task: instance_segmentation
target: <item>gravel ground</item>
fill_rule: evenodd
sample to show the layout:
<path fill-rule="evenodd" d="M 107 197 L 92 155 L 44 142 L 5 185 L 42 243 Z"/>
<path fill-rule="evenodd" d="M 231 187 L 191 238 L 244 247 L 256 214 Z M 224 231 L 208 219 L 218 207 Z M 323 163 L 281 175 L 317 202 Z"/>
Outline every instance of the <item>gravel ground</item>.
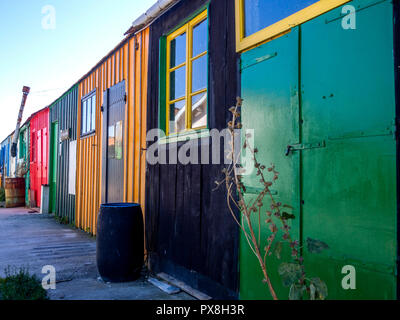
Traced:
<path fill-rule="evenodd" d="M 170 296 L 146 281 L 145 271 L 141 278 L 134 282 L 117 284 L 105 283 L 99 276 L 96 265 L 96 243 L 93 237 L 77 229 L 57 223 L 52 216 L 33 213 L 24 208 L 10 209 L 0 208 L 0 277 L 4 275 L 4 271 L 7 267 L 16 268 L 28 268 L 30 273 L 36 274 L 41 280 L 45 275 L 41 273 L 43 266 L 50 265 L 55 267 L 56 273 L 56 290 L 48 290 L 50 299 L 79 300 L 192 300 L 192 297 L 182 292 Z"/>

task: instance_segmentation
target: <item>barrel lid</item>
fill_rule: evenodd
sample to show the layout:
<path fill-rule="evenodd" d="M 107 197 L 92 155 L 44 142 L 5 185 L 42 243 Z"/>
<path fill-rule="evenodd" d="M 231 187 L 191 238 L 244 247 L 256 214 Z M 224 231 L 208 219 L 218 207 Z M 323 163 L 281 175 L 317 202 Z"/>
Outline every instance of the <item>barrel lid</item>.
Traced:
<path fill-rule="evenodd" d="M 139 207 L 140 205 L 141 204 L 133 203 L 104 203 L 106 204 L 101 204 L 101 207 L 110 208 L 124 208 Z"/>

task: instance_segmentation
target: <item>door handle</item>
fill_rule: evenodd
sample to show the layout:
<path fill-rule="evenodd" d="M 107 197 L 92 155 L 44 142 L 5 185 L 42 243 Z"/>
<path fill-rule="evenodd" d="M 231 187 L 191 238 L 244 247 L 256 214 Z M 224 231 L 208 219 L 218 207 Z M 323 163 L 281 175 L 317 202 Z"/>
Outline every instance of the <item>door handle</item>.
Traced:
<path fill-rule="evenodd" d="M 299 150 L 304 150 L 320 148 L 325 148 L 326 146 L 325 140 L 322 141 L 313 143 L 302 144 L 288 145 L 285 154 L 285 156 L 289 156 L 292 151 Z"/>
<path fill-rule="evenodd" d="M 289 156 L 293 148 L 293 146 L 289 145 L 288 144 L 285 154 L 285 156 Z"/>

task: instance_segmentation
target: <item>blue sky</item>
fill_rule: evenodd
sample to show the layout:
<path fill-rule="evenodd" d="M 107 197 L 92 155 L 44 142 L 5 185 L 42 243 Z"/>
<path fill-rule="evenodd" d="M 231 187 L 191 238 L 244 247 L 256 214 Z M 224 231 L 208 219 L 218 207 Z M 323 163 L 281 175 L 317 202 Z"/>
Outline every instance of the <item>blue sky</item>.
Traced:
<path fill-rule="evenodd" d="M 133 21 L 151 6 L 156 0 L 4 0 L 0 0 L 0 142 L 14 130 L 21 99 L 23 85 L 31 86 L 31 93 L 28 99 L 24 114 L 24 120 L 32 113 L 50 104 L 87 72 L 116 45 L 123 39 L 124 32 L 128 30 Z M 52 27 L 49 17 L 50 10 L 42 13 L 43 8 L 50 5 L 55 9 L 55 29 L 45 27 Z"/>

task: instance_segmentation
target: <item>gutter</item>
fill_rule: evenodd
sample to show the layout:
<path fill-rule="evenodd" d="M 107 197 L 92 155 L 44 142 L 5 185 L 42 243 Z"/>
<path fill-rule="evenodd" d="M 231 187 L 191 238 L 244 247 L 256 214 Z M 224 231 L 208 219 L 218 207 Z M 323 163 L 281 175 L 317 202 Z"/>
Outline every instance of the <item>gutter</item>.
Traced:
<path fill-rule="evenodd" d="M 181 0 L 159 0 L 143 14 L 132 23 L 132 26 L 124 35 L 135 33 L 141 30 L 150 24 L 165 12 L 171 8 L 173 6 Z"/>

